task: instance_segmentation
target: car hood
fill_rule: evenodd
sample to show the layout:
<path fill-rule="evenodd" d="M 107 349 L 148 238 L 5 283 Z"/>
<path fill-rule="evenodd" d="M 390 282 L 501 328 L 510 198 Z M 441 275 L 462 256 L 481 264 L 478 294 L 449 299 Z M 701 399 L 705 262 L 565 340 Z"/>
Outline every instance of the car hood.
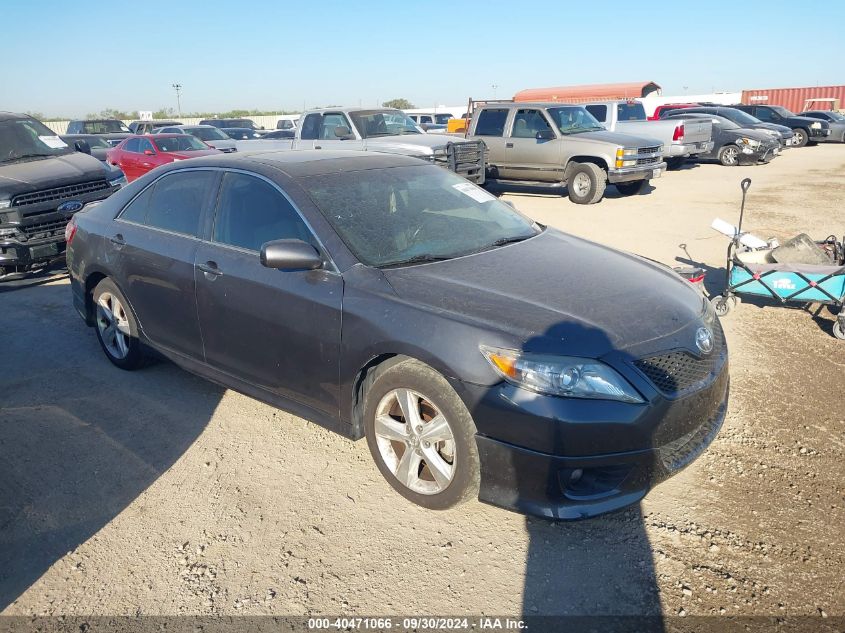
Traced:
<path fill-rule="evenodd" d="M 746 137 L 763 142 L 777 142 L 777 138 L 760 129 L 744 128 L 740 128 L 736 129 L 724 130 L 736 137 Z"/>
<path fill-rule="evenodd" d="M 91 156 L 80 152 L 73 152 L 68 154 L 50 158 L 7 164 L 0 163 L 0 193 L 7 194 L 11 197 L 21 193 L 106 178 L 102 162 Z"/>
<path fill-rule="evenodd" d="M 177 160 L 185 160 L 202 156 L 215 155 L 221 152 L 212 148 L 207 150 L 197 150 L 181 152 L 163 152 L 163 154 Z"/>
<path fill-rule="evenodd" d="M 596 131 L 584 132 L 575 134 L 565 135 L 564 138 L 568 140 L 585 140 L 600 141 L 626 147 L 635 147 L 656 146 L 663 145 L 663 142 L 655 138 L 610 131 L 608 130 L 600 130 Z"/>
<path fill-rule="evenodd" d="M 461 136 L 430 135 L 423 133 L 419 134 L 397 135 L 368 138 L 363 140 L 367 147 L 374 146 L 378 148 L 390 147 L 410 152 L 416 151 L 421 153 L 430 154 L 432 150 L 446 147 L 447 143 L 456 143 L 475 142 L 475 139 L 467 139 Z"/>
<path fill-rule="evenodd" d="M 383 270 L 386 279 L 399 298 L 427 309 L 499 332 L 512 344 L 526 351 L 600 357 L 617 349 L 639 355 L 655 349 L 665 350 L 690 343 L 672 341 L 688 334 L 690 323 L 700 323 L 704 310 L 703 295 L 669 269 L 659 264 L 547 228 L 542 234 L 528 240 L 477 254 L 434 263 Z"/>
<path fill-rule="evenodd" d="M 809 126 L 814 123 L 820 123 L 822 129 L 826 129 L 830 127 L 829 122 L 818 119 L 815 119 L 810 117 L 792 116 L 787 119 L 788 123 L 793 126 L 799 126 L 804 125 Z"/>

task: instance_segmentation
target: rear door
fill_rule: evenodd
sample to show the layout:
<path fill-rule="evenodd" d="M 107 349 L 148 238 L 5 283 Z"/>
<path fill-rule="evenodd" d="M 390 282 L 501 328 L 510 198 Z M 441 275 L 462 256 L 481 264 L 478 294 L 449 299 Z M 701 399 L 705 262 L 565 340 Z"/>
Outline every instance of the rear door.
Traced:
<path fill-rule="evenodd" d="M 500 170 L 501 177 L 523 180 L 532 180 L 546 182 L 558 182 L 563 180 L 563 170 L 561 164 L 561 145 L 542 110 L 533 108 L 516 110 L 506 144 L 506 157 L 505 164 Z M 554 135 L 552 139 L 538 139 L 537 134 L 542 133 Z"/>
<path fill-rule="evenodd" d="M 494 178 L 505 177 L 501 175 L 508 167 L 507 160 L 505 130 L 508 123 L 510 108 L 492 108 L 482 108 L 476 115 L 473 137 L 483 141 L 488 148 L 487 161 Z"/>
<path fill-rule="evenodd" d="M 124 210 L 114 224 L 114 235 L 108 235 L 120 255 L 116 260 L 118 282 L 130 303 L 146 336 L 157 346 L 202 361 L 203 355 L 195 299 L 194 261 L 201 231 L 218 176 L 215 171 L 204 169 L 187 169 L 169 173 L 157 180 L 138 195 Z"/>
<path fill-rule="evenodd" d="M 138 164 L 140 140 L 136 138 L 129 138 L 122 148 L 117 150 L 117 164 L 126 176 L 128 181 L 132 181 L 141 175 L 140 168 Z"/>
<path fill-rule="evenodd" d="M 196 252 L 195 269 L 197 305 L 207 364 L 267 391 L 334 415 L 338 413 L 338 383 L 341 312 L 343 285 L 341 276 L 333 270 L 285 271 L 265 268 L 259 258 L 261 245 L 271 240 L 287 238 L 300 239 L 318 246 L 317 240 L 291 201 L 278 186 L 258 175 L 237 171 L 225 171 L 221 182 L 211 239 L 202 243 Z"/>

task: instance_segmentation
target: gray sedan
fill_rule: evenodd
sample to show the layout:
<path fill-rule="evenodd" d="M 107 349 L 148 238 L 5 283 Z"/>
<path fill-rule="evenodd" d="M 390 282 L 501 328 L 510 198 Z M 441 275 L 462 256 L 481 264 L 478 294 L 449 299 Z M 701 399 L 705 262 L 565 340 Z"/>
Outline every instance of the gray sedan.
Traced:
<path fill-rule="evenodd" d="M 180 126 L 170 126 L 154 130 L 157 133 L 168 133 L 189 134 L 203 141 L 208 145 L 225 153 L 237 152 L 235 141 L 218 128 L 210 125 L 182 125 Z"/>
<path fill-rule="evenodd" d="M 803 112 L 799 115 L 829 122 L 831 133 L 825 140 L 829 142 L 845 142 L 845 115 L 835 111 L 822 111 L 811 111 Z"/>

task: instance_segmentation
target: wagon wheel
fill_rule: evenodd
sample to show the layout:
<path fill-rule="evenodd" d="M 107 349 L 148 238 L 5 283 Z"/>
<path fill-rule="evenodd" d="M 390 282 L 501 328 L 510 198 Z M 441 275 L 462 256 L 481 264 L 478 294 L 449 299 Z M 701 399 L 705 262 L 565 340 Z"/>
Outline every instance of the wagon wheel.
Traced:
<path fill-rule="evenodd" d="M 737 301 L 733 301 L 723 295 L 717 295 L 711 299 L 711 303 L 717 316 L 721 317 L 726 316 L 735 305 Z"/>
<path fill-rule="evenodd" d="M 840 340 L 845 340 L 845 324 L 843 324 L 842 320 L 836 319 L 838 320 L 834 322 L 832 330 L 834 337 Z"/>

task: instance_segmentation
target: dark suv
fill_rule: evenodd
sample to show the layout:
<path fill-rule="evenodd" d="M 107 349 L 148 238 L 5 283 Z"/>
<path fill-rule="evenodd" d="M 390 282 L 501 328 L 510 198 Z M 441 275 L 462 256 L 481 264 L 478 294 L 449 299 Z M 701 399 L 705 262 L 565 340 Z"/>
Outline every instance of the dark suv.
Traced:
<path fill-rule="evenodd" d="M 830 134 L 830 125 L 825 121 L 821 121 L 808 117 L 796 115 L 782 106 L 768 105 L 740 105 L 729 106 L 750 114 L 763 122 L 787 126 L 792 129 L 794 134 L 793 145 L 797 147 L 802 147 L 808 144 L 814 144 L 820 141 L 825 141 Z"/>
<path fill-rule="evenodd" d="M 131 130 L 121 121 L 114 119 L 93 119 L 91 120 L 74 120 L 69 122 L 66 134 L 89 134 L 102 135 L 112 146 L 116 146 L 124 139 L 132 135 Z"/>
<path fill-rule="evenodd" d="M 0 279 L 43 267 L 63 256 L 65 249 L 65 226 L 72 215 L 90 202 L 105 199 L 125 183 L 122 172 L 107 169 L 101 162 L 90 155 L 70 147 L 45 125 L 26 115 L 0 111 Z"/>

